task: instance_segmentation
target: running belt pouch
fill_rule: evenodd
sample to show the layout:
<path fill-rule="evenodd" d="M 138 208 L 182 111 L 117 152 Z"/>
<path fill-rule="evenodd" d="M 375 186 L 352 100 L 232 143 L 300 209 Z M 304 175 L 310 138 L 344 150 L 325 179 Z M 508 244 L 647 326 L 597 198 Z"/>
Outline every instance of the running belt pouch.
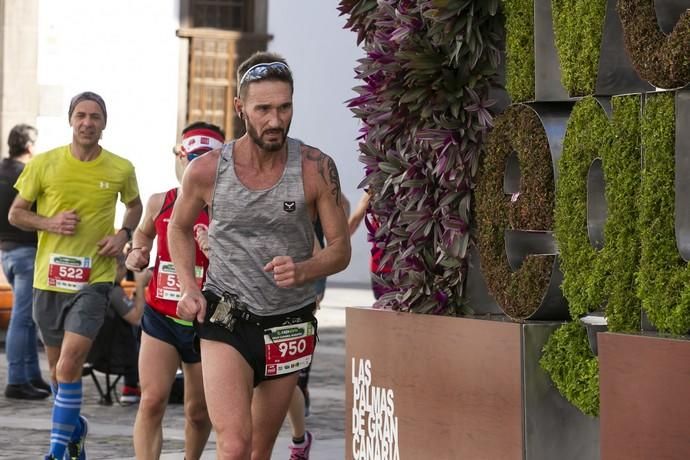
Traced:
<path fill-rule="evenodd" d="M 214 313 L 221 298 L 217 296 L 217 295 L 210 291 L 203 291 L 202 293 L 207 301 L 207 305 L 205 317 L 205 322 L 209 321 L 210 318 Z M 198 324 L 196 318 L 192 321 L 196 330 L 198 330 Z"/>
<path fill-rule="evenodd" d="M 215 305 L 209 319 L 211 323 L 222 325 L 226 327 L 231 327 L 233 320 L 233 305 L 226 300 L 222 299 Z"/>
<path fill-rule="evenodd" d="M 208 323 L 210 317 L 214 312 L 220 299 L 220 298 L 210 291 L 201 291 L 207 301 L 207 305 L 205 317 L 205 323 Z M 194 341 L 193 345 L 193 349 L 196 353 L 200 353 L 200 339 L 199 335 L 202 328 L 195 316 L 192 322 L 195 333 Z"/>

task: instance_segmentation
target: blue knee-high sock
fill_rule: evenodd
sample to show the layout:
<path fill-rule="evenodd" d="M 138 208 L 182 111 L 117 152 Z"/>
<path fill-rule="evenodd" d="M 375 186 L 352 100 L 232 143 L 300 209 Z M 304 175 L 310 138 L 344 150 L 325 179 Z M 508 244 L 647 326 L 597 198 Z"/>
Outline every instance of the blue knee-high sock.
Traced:
<path fill-rule="evenodd" d="M 50 446 L 50 454 L 57 459 L 62 459 L 67 445 L 70 440 L 75 429 L 79 423 L 79 417 L 82 400 L 82 381 L 70 383 L 58 383 L 58 391 L 54 403 L 52 418 L 52 424 Z"/>

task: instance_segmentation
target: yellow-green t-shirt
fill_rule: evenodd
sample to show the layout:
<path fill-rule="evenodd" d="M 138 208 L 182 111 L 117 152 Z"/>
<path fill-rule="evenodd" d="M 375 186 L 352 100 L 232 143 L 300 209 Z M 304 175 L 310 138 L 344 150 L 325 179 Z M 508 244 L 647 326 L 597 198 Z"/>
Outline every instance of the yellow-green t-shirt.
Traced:
<path fill-rule="evenodd" d="M 128 203 L 138 197 L 139 193 L 134 168 L 129 161 L 103 149 L 96 159 L 87 162 L 76 159 L 70 152 L 69 146 L 63 146 L 39 155 L 27 164 L 15 185 L 20 197 L 37 205 L 36 211 L 39 216 L 51 217 L 64 211 L 74 210 L 80 219 L 74 235 L 64 235 L 43 231 L 38 231 L 38 243 L 34 276 L 34 288 L 62 292 L 74 292 L 86 283 L 113 282 L 116 274 L 116 260 L 112 257 L 99 256 L 97 243 L 105 237 L 114 234 L 114 220 L 118 194 L 122 203 Z"/>

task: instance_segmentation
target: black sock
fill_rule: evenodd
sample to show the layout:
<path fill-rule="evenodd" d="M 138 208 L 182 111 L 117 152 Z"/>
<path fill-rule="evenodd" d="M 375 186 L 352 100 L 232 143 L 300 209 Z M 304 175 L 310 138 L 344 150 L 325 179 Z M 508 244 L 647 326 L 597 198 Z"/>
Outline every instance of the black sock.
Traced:
<path fill-rule="evenodd" d="M 301 437 L 297 438 L 293 437 L 292 440 L 293 444 L 295 444 L 295 445 L 304 443 L 305 439 L 305 437 L 303 434 Z"/>

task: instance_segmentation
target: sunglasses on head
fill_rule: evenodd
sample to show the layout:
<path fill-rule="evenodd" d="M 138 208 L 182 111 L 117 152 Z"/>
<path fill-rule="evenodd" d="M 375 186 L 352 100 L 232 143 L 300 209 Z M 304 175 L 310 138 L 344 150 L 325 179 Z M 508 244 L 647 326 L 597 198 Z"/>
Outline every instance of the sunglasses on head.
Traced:
<path fill-rule="evenodd" d="M 243 75 L 240 80 L 239 86 L 246 82 L 258 81 L 267 77 L 270 71 L 274 71 L 276 73 L 290 75 L 290 69 L 284 62 L 272 62 L 270 63 L 263 63 L 257 64 L 249 68 Z"/>

